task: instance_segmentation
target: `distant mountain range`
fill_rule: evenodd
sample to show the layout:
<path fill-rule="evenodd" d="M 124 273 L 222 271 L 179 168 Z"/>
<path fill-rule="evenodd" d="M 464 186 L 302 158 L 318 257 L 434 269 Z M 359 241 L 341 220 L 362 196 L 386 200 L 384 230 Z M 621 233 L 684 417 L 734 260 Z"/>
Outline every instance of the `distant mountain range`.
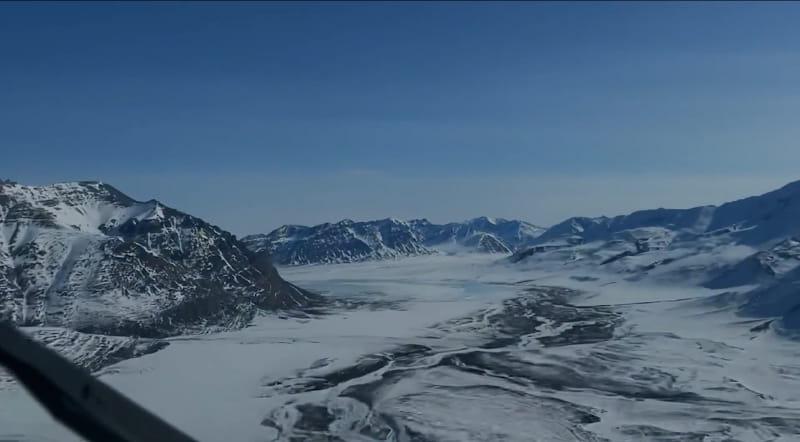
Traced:
<path fill-rule="evenodd" d="M 277 264 L 294 265 L 325 263 L 344 263 L 440 253 L 452 253 L 465 251 L 508 254 L 530 243 L 545 230 L 527 222 L 495 218 L 481 217 L 466 221 L 443 224 L 434 224 L 425 219 L 417 219 L 405 221 L 392 218 L 374 221 L 358 222 L 346 220 L 312 226 L 285 225 L 269 233 L 246 236 L 241 240 L 251 251 L 258 254 L 267 253 Z"/>
<path fill-rule="evenodd" d="M 533 240 L 531 244 L 516 251 L 509 259 L 515 263 L 544 266 L 554 264 L 563 269 L 579 271 L 600 270 L 622 273 L 629 279 L 651 279 L 700 284 L 710 288 L 735 290 L 740 293 L 739 310 L 746 315 L 782 317 L 782 323 L 791 329 L 800 327 L 800 215 L 800 180 L 771 192 L 715 206 L 706 206 L 687 209 L 661 209 L 637 211 L 624 216 L 589 218 L 581 217 L 571 218 L 553 226 Z"/>
<path fill-rule="evenodd" d="M 795 235 L 800 234 L 800 182 L 794 182 L 774 191 L 759 196 L 751 197 L 717 206 L 704 206 L 687 209 L 658 209 L 637 211 L 627 215 L 594 218 L 580 217 L 570 218 L 549 228 L 533 240 L 531 244 L 518 250 L 511 259 L 516 262 L 541 252 L 570 248 L 580 250 L 579 246 L 594 243 L 618 244 L 623 241 L 630 244 L 629 253 L 637 255 L 656 250 L 668 249 L 672 244 L 684 244 L 692 242 L 702 242 L 704 238 L 716 238 L 715 243 L 763 248 L 768 248 Z"/>
<path fill-rule="evenodd" d="M 404 221 L 395 219 L 361 222 L 346 220 L 314 226 L 284 226 L 270 233 L 245 237 L 242 242 L 255 253 L 270 255 L 277 264 L 288 265 L 353 262 L 437 253 L 476 252 L 507 254 L 510 262 L 545 270 L 549 266 L 574 273 L 599 271 L 619 273 L 626 279 L 676 282 L 683 284 L 698 284 L 717 289 L 730 289 L 740 293 L 739 309 L 743 314 L 755 316 L 780 316 L 783 324 L 800 324 L 800 181 L 791 183 L 775 191 L 715 206 L 710 205 L 686 209 L 650 209 L 612 217 L 573 217 L 546 229 L 521 221 L 481 217 L 462 222 L 439 225 L 420 219 Z"/>
<path fill-rule="evenodd" d="M 266 256 L 252 253 L 231 234 L 198 218 L 168 207 L 157 201 L 138 202 L 109 185 L 97 182 L 66 183 L 37 187 L 0 181 L 0 317 L 20 325 L 63 328 L 85 333 L 127 336 L 159 337 L 216 327 L 237 327 L 246 325 L 258 309 L 298 309 L 316 303 L 317 297 L 282 280 Z"/>
<path fill-rule="evenodd" d="M 694 234 L 710 234 L 731 233 L 731 240 L 741 244 L 758 246 L 774 241 L 778 241 L 800 232 L 800 203 L 800 180 L 763 195 L 751 197 L 717 206 L 705 206 L 688 209 L 664 209 L 644 210 L 610 218 L 606 217 L 591 218 L 577 217 L 568 219 L 549 228 L 533 242 L 537 244 L 554 243 L 562 242 L 566 244 L 583 243 L 599 240 L 606 240 L 619 233 L 643 227 L 659 227 L 675 232 Z"/>

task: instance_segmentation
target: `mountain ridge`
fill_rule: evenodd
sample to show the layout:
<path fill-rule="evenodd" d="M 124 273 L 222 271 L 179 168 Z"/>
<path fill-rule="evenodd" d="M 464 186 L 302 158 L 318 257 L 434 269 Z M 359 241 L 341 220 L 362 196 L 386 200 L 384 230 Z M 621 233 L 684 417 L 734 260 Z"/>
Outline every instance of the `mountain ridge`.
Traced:
<path fill-rule="evenodd" d="M 758 195 L 743 198 L 717 205 L 707 205 L 681 209 L 668 209 L 664 208 L 637 210 L 624 215 L 591 217 L 571 217 L 550 227 L 534 240 L 534 246 L 557 241 L 566 243 L 585 242 L 608 239 L 616 233 L 627 230 L 644 227 L 661 227 L 692 234 L 709 234 L 713 232 L 726 231 L 734 234 L 737 241 L 752 245 L 762 245 L 772 241 L 777 242 L 790 236 L 800 234 L 800 227 L 796 227 L 791 220 L 800 219 L 800 180 L 789 183 L 775 190 Z"/>
<path fill-rule="evenodd" d="M 368 260 L 391 259 L 444 252 L 475 251 L 490 253 L 510 253 L 522 244 L 528 243 L 543 230 L 539 227 L 523 221 L 484 217 L 478 217 L 461 222 L 434 224 L 424 218 L 405 220 L 390 218 L 359 222 L 347 219 L 332 223 L 324 223 L 314 226 L 284 225 L 267 234 L 246 235 L 242 240 L 253 252 L 270 255 L 276 263 L 284 265 L 355 262 Z"/>
<path fill-rule="evenodd" d="M 515 252 L 508 260 L 512 263 L 543 266 L 554 265 L 577 271 L 603 270 L 617 273 L 629 280 L 647 279 L 698 285 L 713 289 L 728 290 L 739 294 L 734 297 L 737 311 L 744 316 L 779 318 L 783 328 L 800 329 L 800 300 L 797 296 L 800 280 L 800 181 L 794 181 L 775 190 L 714 206 L 702 206 L 686 209 L 659 209 L 638 211 L 613 217 L 573 217 L 551 227 L 534 240 L 532 244 Z"/>
<path fill-rule="evenodd" d="M 3 181 L 0 185 L 0 316 L 22 326 L 62 327 L 80 332 L 128 336 L 161 337 L 215 327 L 244 327 L 259 309 L 298 309 L 315 303 L 320 298 L 282 280 L 267 257 L 254 255 L 233 235 L 201 219 L 172 208 L 156 200 L 137 201 L 110 185 L 99 181 L 66 182 L 43 186 L 29 186 Z"/>

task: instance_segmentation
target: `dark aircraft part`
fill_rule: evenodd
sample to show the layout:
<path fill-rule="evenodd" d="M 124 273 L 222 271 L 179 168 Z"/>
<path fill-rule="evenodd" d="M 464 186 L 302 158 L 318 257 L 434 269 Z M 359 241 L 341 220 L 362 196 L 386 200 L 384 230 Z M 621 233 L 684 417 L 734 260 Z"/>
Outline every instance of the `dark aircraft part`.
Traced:
<path fill-rule="evenodd" d="M 193 441 L 193 439 L 135 403 L 45 346 L 34 341 L 9 324 L 0 322 L 0 364 L 6 367 L 51 414 L 55 418 L 90 442 L 108 442 Z"/>

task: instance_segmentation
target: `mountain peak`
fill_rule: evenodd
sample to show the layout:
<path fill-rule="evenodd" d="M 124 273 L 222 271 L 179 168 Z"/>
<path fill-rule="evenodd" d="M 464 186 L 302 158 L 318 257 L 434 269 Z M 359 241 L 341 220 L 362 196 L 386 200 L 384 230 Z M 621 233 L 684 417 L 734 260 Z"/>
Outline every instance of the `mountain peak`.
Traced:
<path fill-rule="evenodd" d="M 167 207 L 157 201 L 137 202 L 110 185 L 94 181 L 83 181 L 40 186 L 0 185 L 0 226 L 15 235 L 0 235 L 0 257 L 13 255 L 15 259 L 0 259 L 0 316 L 24 325 L 53 325 L 81 331 L 112 334 L 167 335 L 206 324 L 227 326 L 244 325 L 256 308 L 301 307 L 312 298 L 308 294 L 285 283 L 269 263 L 253 255 L 230 234 L 200 219 Z"/>
<path fill-rule="evenodd" d="M 800 226 L 797 222 L 800 217 L 800 181 L 794 181 L 770 192 L 733 201 L 717 206 L 709 205 L 683 209 L 652 209 L 636 211 L 626 215 L 594 218 L 580 217 L 570 218 L 549 228 L 533 242 L 532 247 L 537 250 L 545 247 L 569 247 L 581 244 L 607 242 L 626 237 L 636 237 L 641 234 L 655 238 L 673 238 L 722 237 L 734 244 L 768 249 L 779 243 L 793 244 L 785 239 L 800 235 Z"/>
<path fill-rule="evenodd" d="M 501 222 L 505 220 L 500 219 L 496 219 L 491 217 L 485 216 L 478 216 L 480 217 L 473 218 L 466 221 L 466 223 L 475 224 L 480 223 L 484 223 L 488 224 L 495 225 L 500 221 Z"/>
<path fill-rule="evenodd" d="M 391 217 L 373 221 L 355 222 L 346 219 L 335 224 L 342 227 L 346 221 L 347 230 L 334 228 L 328 223 L 305 228 L 301 231 L 289 229 L 283 226 L 266 235 L 249 235 L 242 240 L 250 250 L 258 252 L 267 251 L 276 263 L 288 265 L 319 263 L 351 262 L 427 254 L 438 252 L 457 253 L 468 251 L 491 253 L 509 253 L 515 249 L 532 241 L 542 231 L 528 223 L 491 218 L 483 216 L 463 222 L 440 225 L 430 223 L 426 218 L 406 221 Z"/>
<path fill-rule="evenodd" d="M 378 220 L 378 222 L 393 224 L 407 224 L 407 221 L 393 217 L 389 217 L 382 219 Z"/>

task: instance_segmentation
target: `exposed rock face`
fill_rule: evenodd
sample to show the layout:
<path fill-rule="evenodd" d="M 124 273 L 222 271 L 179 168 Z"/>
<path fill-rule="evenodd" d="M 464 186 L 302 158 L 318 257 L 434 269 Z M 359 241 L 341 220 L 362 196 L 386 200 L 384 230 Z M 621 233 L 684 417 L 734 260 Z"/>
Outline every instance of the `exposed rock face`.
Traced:
<path fill-rule="evenodd" d="M 235 327 L 245 325 L 258 309 L 299 309 L 317 301 L 317 297 L 282 280 L 267 258 L 249 252 L 233 235 L 200 219 L 168 207 L 155 200 L 144 202 L 135 201 L 109 185 L 95 182 L 79 182 L 37 187 L 0 183 L 0 315 L 20 325 L 62 327 L 82 332 L 123 335 L 163 336 L 210 327 Z"/>
<path fill-rule="evenodd" d="M 270 255 L 275 262 L 284 265 L 294 265 L 328 263 L 342 263 L 381 259 L 389 259 L 442 252 L 465 251 L 508 254 L 519 247 L 532 241 L 543 229 L 521 221 L 497 219 L 482 217 L 459 223 L 435 224 L 423 219 L 405 221 L 394 219 L 360 222 L 345 220 L 333 224 L 327 223 L 311 227 L 291 225 L 283 226 L 268 234 L 249 235 L 242 240 L 255 253 Z"/>
<path fill-rule="evenodd" d="M 769 249 L 757 252 L 741 261 L 705 284 L 708 288 L 729 288 L 746 285 L 770 283 L 787 276 L 800 265 L 800 240 L 796 238 L 788 238 Z"/>
<path fill-rule="evenodd" d="M 780 324 L 789 329 L 800 329 L 800 189 L 800 180 L 771 192 L 715 206 L 706 206 L 687 209 L 665 209 L 645 210 L 615 217 L 571 218 L 550 228 L 534 240 L 530 246 L 519 249 L 510 258 L 510 262 L 549 263 L 572 266 L 586 270 L 595 267 L 626 274 L 627 279 L 651 278 L 699 284 L 715 289 L 730 289 L 741 294 L 738 305 L 740 313 L 749 316 L 781 318 Z"/>
<path fill-rule="evenodd" d="M 704 206 L 687 209 L 657 209 L 637 211 L 630 214 L 611 217 L 578 217 L 570 218 L 549 228 L 536 238 L 531 245 L 554 244 L 572 245 L 599 241 L 607 241 L 621 234 L 643 228 L 659 228 L 683 235 L 688 239 L 692 239 L 692 235 L 728 235 L 731 242 L 765 248 L 792 236 L 800 235 L 800 180 L 771 192 L 723 204 L 719 206 Z"/>
<path fill-rule="evenodd" d="M 283 226 L 267 235 L 252 235 L 244 238 L 243 242 L 255 253 L 271 257 L 277 263 L 287 265 L 295 265 L 319 263 L 345 263 L 376 259 L 394 258 L 433 253 L 423 245 L 423 237 L 406 222 L 391 219 L 371 222 L 355 222 L 347 219 L 333 224 L 327 223 L 312 227 L 298 226 Z"/>

